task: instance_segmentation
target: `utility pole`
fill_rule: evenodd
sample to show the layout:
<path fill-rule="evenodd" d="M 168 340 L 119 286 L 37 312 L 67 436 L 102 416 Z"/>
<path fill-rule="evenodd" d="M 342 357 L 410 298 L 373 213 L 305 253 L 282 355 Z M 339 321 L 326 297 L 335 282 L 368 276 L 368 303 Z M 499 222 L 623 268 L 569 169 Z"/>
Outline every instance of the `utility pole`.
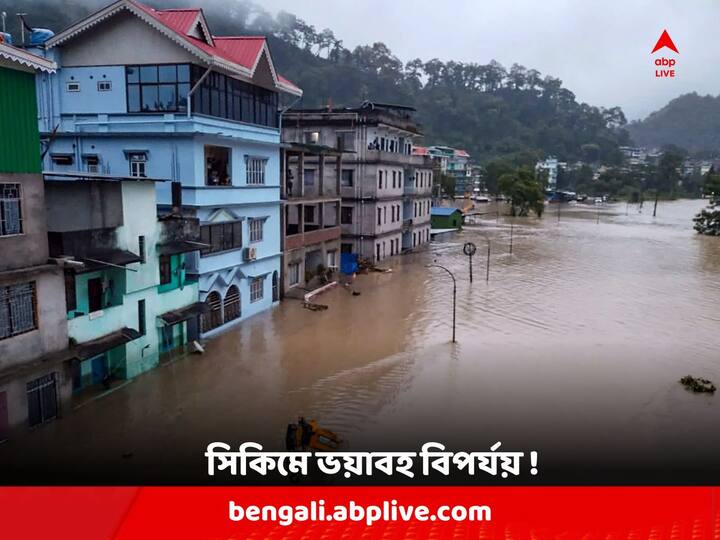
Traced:
<path fill-rule="evenodd" d="M 474 282 L 473 281 L 472 258 L 476 252 L 476 245 L 471 242 L 467 242 L 463 247 L 463 253 L 469 257 L 469 275 L 470 283 Z"/>
<path fill-rule="evenodd" d="M 16 14 L 20 21 L 21 39 L 21 45 L 25 45 L 25 22 L 23 18 L 23 17 L 27 15 L 27 13 L 16 13 Z"/>
<path fill-rule="evenodd" d="M 512 221 L 511 220 L 510 237 L 509 254 L 512 255 L 513 249 L 513 234 L 514 222 Z"/>
<path fill-rule="evenodd" d="M 0 17 L 2 20 L 2 32 L 5 33 L 6 33 L 6 21 L 7 13 L 4 11 L 0 13 Z"/>
<path fill-rule="evenodd" d="M 486 270 L 486 283 L 489 283 L 490 266 L 490 262 L 491 244 L 489 238 L 488 241 L 487 257 Z"/>

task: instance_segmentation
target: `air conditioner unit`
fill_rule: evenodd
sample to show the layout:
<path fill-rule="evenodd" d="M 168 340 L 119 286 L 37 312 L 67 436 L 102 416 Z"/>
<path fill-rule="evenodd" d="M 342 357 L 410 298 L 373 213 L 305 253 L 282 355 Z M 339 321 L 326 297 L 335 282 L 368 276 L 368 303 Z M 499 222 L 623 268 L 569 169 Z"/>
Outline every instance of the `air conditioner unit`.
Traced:
<path fill-rule="evenodd" d="M 244 257 L 243 257 L 245 261 L 251 261 L 256 259 L 257 257 L 257 248 L 255 247 L 249 247 L 244 249 Z"/>

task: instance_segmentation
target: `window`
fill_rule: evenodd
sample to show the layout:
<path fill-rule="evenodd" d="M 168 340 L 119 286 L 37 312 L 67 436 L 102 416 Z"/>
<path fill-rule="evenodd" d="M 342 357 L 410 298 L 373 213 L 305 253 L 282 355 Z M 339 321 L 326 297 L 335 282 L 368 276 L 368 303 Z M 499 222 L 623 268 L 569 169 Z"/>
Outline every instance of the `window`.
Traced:
<path fill-rule="evenodd" d="M 52 163 L 56 165 L 63 166 L 69 166 L 74 164 L 74 158 L 73 154 L 67 153 L 54 153 L 50 155 Z"/>
<path fill-rule="evenodd" d="M 383 171 L 379 170 L 378 173 L 378 189 L 382 189 L 383 185 L 382 178 Z"/>
<path fill-rule="evenodd" d="M 200 242 L 209 246 L 201 248 L 201 256 L 241 248 L 242 246 L 242 221 L 233 221 L 214 224 L 204 225 L 200 227 L 201 238 Z"/>
<path fill-rule="evenodd" d="M 341 224 L 353 224 L 353 207 L 349 206 L 342 206 L 341 209 Z"/>
<path fill-rule="evenodd" d="M 394 169 L 392 172 L 392 188 L 395 189 L 396 187 L 396 172 Z"/>
<path fill-rule="evenodd" d="M 354 132 L 339 132 L 337 135 L 337 147 L 339 150 L 350 151 L 355 151 L 355 136 Z"/>
<path fill-rule="evenodd" d="M 138 301 L 137 305 L 138 313 L 138 332 L 142 335 L 146 335 L 146 321 L 145 300 L 143 299 Z"/>
<path fill-rule="evenodd" d="M 341 186 L 346 187 L 354 187 L 354 169 L 342 169 L 341 174 Z"/>
<path fill-rule="evenodd" d="M 64 274 L 65 290 L 66 302 L 66 312 L 70 312 L 75 311 L 77 306 L 76 295 L 75 277 L 73 271 L 65 269 Z"/>
<path fill-rule="evenodd" d="M 66 83 L 66 88 L 67 92 L 80 92 L 81 88 L 79 82 L 75 81 L 70 81 Z"/>
<path fill-rule="evenodd" d="M 30 282 L 0 287 L 0 339 L 8 338 L 37 329 L 36 282 Z"/>
<path fill-rule="evenodd" d="M 28 422 L 31 427 L 47 422 L 57 417 L 58 409 L 57 399 L 56 378 L 55 374 L 51 373 L 27 383 L 26 388 L 28 407 Z"/>
<path fill-rule="evenodd" d="M 94 154 L 90 155 L 83 155 L 83 159 L 87 172 L 96 173 L 100 172 L 99 169 L 99 162 L 100 164 L 99 156 Z"/>
<path fill-rule="evenodd" d="M 314 224 L 315 222 L 315 210 L 316 210 L 315 206 L 310 205 L 306 205 L 305 207 L 304 205 L 304 222 L 307 224 Z"/>
<path fill-rule="evenodd" d="M 250 287 L 250 301 L 253 303 L 259 301 L 263 298 L 264 278 L 262 277 L 251 278 Z"/>
<path fill-rule="evenodd" d="M 204 148 L 205 155 L 206 173 L 205 184 L 208 186 L 227 186 L 232 184 L 230 173 L 231 167 L 231 148 L 207 145 Z"/>
<path fill-rule="evenodd" d="M 23 234 L 23 227 L 21 187 L 20 183 L 0 183 L 0 236 Z"/>
<path fill-rule="evenodd" d="M 263 231 L 264 219 L 250 219 L 248 224 L 250 241 L 251 243 L 260 242 L 263 240 Z"/>
<path fill-rule="evenodd" d="M 265 184 L 265 170 L 267 162 L 267 158 L 259 157 L 245 156 L 246 166 L 246 183 L 250 185 L 260 185 Z"/>
<path fill-rule="evenodd" d="M 97 84 L 97 90 L 100 92 L 106 92 L 111 91 L 112 87 L 112 85 L 111 81 L 107 81 L 105 80 L 103 81 L 98 81 Z"/>
<path fill-rule="evenodd" d="M 315 172 L 317 172 L 313 169 L 304 169 L 303 173 L 304 181 L 304 185 L 307 186 L 314 186 L 315 182 Z"/>
<path fill-rule="evenodd" d="M 172 282 L 172 271 L 171 256 L 167 255 L 161 255 L 159 258 L 160 285 L 168 284 Z"/>
<path fill-rule="evenodd" d="M 103 309 L 103 279 L 99 277 L 97 278 L 89 279 L 87 283 L 88 307 L 89 313 L 94 313 Z"/>
<path fill-rule="evenodd" d="M 241 314 L 241 299 L 239 290 L 237 286 L 232 285 L 228 290 L 225 296 L 224 303 L 224 320 L 228 321 L 240 318 Z"/>
<path fill-rule="evenodd" d="M 190 65 L 163 65 L 126 66 L 127 108 L 129 113 L 146 112 L 181 112 L 187 110 L 187 96 L 190 90 Z M 110 81 L 98 81 L 98 91 L 107 91 L 111 89 Z M 108 84 L 107 88 L 101 89 L 101 84 Z"/>
<path fill-rule="evenodd" d="M 202 82 L 193 94 L 192 110 L 196 113 L 272 127 L 278 127 L 278 93 L 244 82 L 232 78 L 219 73 L 210 73 Z M 193 85 L 200 81 L 206 71 L 205 67 L 191 66 L 191 80 Z M 178 70 L 184 66 L 178 66 Z"/>
<path fill-rule="evenodd" d="M 330 268 L 337 268 L 338 264 L 337 263 L 337 252 L 336 250 L 332 250 L 327 252 L 327 267 Z"/>
<path fill-rule="evenodd" d="M 381 208 L 378 208 L 377 211 L 377 224 L 379 227 L 382 223 L 382 212 Z"/>
<path fill-rule="evenodd" d="M 320 132 L 316 131 L 312 131 L 314 132 L 305 132 L 304 135 L 304 142 L 307 144 L 319 144 L 320 138 Z"/>
<path fill-rule="evenodd" d="M 129 165 L 129 173 L 131 177 L 138 177 L 142 178 L 146 177 L 146 170 L 147 154 L 143 152 L 132 152 L 128 153 Z"/>
<path fill-rule="evenodd" d="M 217 291 L 211 291 L 208 295 L 205 301 L 209 308 L 209 312 L 202 314 L 201 318 L 202 324 L 202 331 L 207 332 L 222 325 L 223 324 L 222 307 L 221 297 Z"/>
<path fill-rule="evenodd" d="M 141 263 L 144 264 L 146 263 L 146 241 L 145 236 L 139 236 L 138 239 L 138 246 L 139 256 L 141 259 Z"/>
<path fill-rule="evenodd" d="M 300 272 L 300 263 L 292 263 L 288 265 L 288 274 L 289 286 L 294 286 L 299 284 Z"/>

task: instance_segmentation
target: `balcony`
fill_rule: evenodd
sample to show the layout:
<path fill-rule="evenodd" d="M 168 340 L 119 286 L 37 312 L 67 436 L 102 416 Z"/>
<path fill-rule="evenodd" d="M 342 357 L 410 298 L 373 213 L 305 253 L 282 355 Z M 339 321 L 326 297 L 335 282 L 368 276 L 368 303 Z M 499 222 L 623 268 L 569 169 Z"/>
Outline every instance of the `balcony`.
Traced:
<path fill-rule="evenodd" d="M 410 166 L 419 167 L 424 165 L 424 158 L 421 156 L 410 155 L 401 153 L 381 151 L 382 150 L 365 150 L 365 162 L 370 163 L 386 163 L 394 165 Z"/>
<path fill-rule="evenodd" d="M 296 234 L 286 236 L 284 250 L 288 251 L 315 244 L 340 238 L 341 234 L 341 228 L 337 226 Z"/>

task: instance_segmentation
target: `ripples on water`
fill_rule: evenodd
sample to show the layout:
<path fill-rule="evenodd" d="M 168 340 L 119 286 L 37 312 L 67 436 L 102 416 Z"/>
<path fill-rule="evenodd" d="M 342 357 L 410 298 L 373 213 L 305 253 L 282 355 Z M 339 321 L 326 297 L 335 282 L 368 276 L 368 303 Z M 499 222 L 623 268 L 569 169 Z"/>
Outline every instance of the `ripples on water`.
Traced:
<path fill-rule="evenodd" d="M 720 449 L 720 397 L 695 396 L 682 389 L 676 380 L 689 373 L 720 381 L 720 362 L 717 345 L 720 297 L 720 238 L 701 237 L 692 232 L 692 217 L 703 201 L 660 203 L 656 220 L 649 204 L 640 215 L 636 206 L 611 205 L 597 209 L 563 207 L 559 223 L 553 206 L 542 220 L 517 218 L 513 223 L 513 255 L 509 254 L 510 218 L 484 220 L 425 250 L 387 262 L 393 273 L 361 275 L 354 286 L 360 297 L 338 288 L 320 298 L 330 309 L 312 313 L 291 300 L 209 342 L 204 357 L 192 356 L 142 377 L 121 390 L 9 446 L 22 451 L 16 467 L 33 457 L 50 466 L 67 467 L 82 454 L 101 466 L 116 464 L 123 448 L 132 448 L 136 456 L 128 471 L 150 471 L 157 462 L 156 442 L 161 439 L 168 449 L 164 459 L 181 467 L 178 475 L 201 473 L 205 465 L 199 455 L 210 440 L 256 440 L 269 447 L 282 448 L 285 425 L 302 413 L 343 434 L 351 449 L 416 449 L 423 440 L 440 440 L 457 449 L 484 449 L 496 441 L 521 450 L 539 449 L 544 466 L 587 469 L 601 462 L 605 468 L 635 466 L 676 467 L 678 459 L 717 466 Z M 424 267 L 435 261 L 451 269 L 457 276 L 458 345 L 449 345 L 453 285 L 444 271 Z M 478 245 L 472 286 L 462 245 L 469 240 Z M 490 282 L 485 282 L 486 242 L 491 242 Z M 41 445 L 54 448 L 51 458 Z"/>

